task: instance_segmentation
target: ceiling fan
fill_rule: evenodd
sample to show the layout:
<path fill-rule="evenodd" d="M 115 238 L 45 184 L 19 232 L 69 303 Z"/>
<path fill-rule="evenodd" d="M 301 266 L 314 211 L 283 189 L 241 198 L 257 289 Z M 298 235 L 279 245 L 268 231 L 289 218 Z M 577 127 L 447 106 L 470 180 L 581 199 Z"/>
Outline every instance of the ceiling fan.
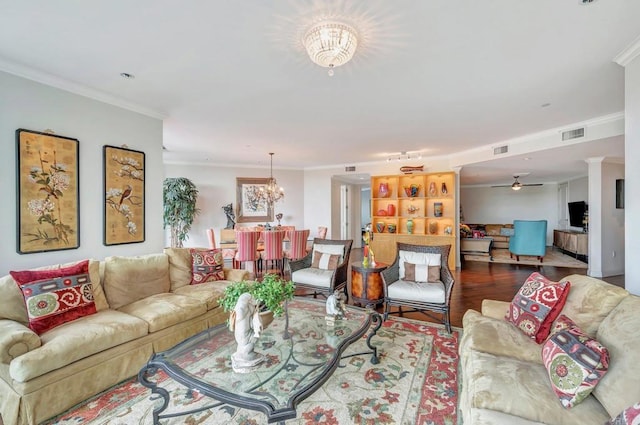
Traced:
<path fill-rule="evenodd" d="M 541 186 L 544 184 L 540 183 L 523 184 L 518 181 L 519 175 L 515 175 L 513 176 L 515 181 L 510 185 L 495 185 L 490 187 L 510 187 L 514 190 L 517 191 L 526 186 Z"/>

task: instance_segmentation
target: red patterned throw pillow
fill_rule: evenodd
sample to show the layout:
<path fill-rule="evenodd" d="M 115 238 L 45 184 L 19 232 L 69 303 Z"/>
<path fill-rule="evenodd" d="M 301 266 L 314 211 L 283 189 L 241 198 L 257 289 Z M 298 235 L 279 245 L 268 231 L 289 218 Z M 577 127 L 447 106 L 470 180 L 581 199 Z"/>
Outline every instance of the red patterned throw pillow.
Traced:
<path fill-rule="evenodd" d="M 510 305 L 505 319 L 515 325 L 526 335 L 532 338 L 539 344 L 543 342 L 549 334 L 552 324 L 564 306 L 571 285 L 568 281 L 556 282 L 550 280 L 535 271 L 527 279 L 513 299 Z"/>
<path fill-rule="evenodd" d="M 597 384 L 607 371 L 609 362 L 609 351 L 597 341 L 587 335 L 567 316 L 561 315 L 557 322 L 562 323 L 564 329 L 552 335 L 545 343 L 542 350 L 542 358 L 551 382 L 552 387 L 564 408 L 570 408 L 582 402 L 593 390 Z"/>
<path fill-rule="evenodd" d="M 640 425 L 640 401 L 631 406 L 626 409 L 617 416 L 606 423 L 605 425 Z"/>
<path fill-rule="evenodd" d="M 39 335 L 59 325 L 96 312 L 88 267 L 89 261 L 87 260 L 69 267 L 49 270 L 39 270 L 11 271 L 10 274 L 17 283 L 24 297 L 29 320 L 29 327 Z"/>
<path fill-rule="evenodd" d="M 222 252 L 220 249 L 206 250 L 190 249 L 192 260 L 192 278 L 191 283 L 192 285 L 212 281 L 224 280 L 225 278 L 223 267 L 224 263 Z"/>

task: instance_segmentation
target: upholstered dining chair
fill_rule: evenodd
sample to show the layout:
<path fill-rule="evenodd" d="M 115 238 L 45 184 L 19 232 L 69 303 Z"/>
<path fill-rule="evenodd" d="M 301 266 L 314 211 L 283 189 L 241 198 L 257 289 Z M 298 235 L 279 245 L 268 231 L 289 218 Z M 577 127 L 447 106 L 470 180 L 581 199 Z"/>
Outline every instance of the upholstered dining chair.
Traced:
<path fill-rule="evenodd" d="M 235 259 L 239 264 L 242 269 L 242 263 L 249 262 L 253 264 L 253 274 L 257 277 L 259 273 L 258 263 L 260 258 L 259 252 L 257 251 L 258 247 L 258 240 L 262 233 L 258 231 L 236 231 L 236 235 L 237 251 Z"/>
<path fill-rule="evenodd" d="M 318 233 L 317 237 L 321 239 L 326 239 L 328 228 L 324 226 L 318 226 Z"/>
<path fill-rule="evenodd" d="M 276 267 L 278 274 L 282 275 L 284 271 L 284 260 L 283 243 L 286 233 L 284 230 L 271 230 L 262 232 L 262 236 L 264 245 L 264 249 L 261 253 L 261 257 L 264 263 L 265 274 L 269 269 L 269 261 Z"/>
<path fill-rule="evenodd" d="M 383 320 L 387 320 L 391 306 L 398 306 L 398 313 L 401 317 L 403 313 L 402 307 L 410 307 L 406 312 L 419 312 L 441 322 L 445 325 L 447 332 L 451 333 L 450 316 L 450 300 L 453 286 L 455 281 L 448 265 L 448 259 L 451 245 L 433 246 L 413 245 L 398 242 L 395 261 L 385 270 L 381 272 L 383 282 L 385 307 Z M 431 313 L 441 314 L 441 318 L 432 315 Z"/>
<path fill-rule="evenodd" d="M 287 238 L 289 241 L 289 247 L 285 250 L 284 255 L 287 265 L 291 261 L 298 260 L 306 256 L 307 252 L 306 245 L 307 247 L 307 240 L 310 233 L 309 228 L 304 230 L 291 230 L 287 231 Z"/>
<path fill-rule="evenodd" d="M 518 262 L 520 255 L 532 256 L 536 256 L 542 264 L 546 249 L 547 225 L 547 220 L 514 220 L 514 235 L 509 238 L 509 250 L 511 259 L 515 255 Z"/>
<path fill-rule="evenodd" d="M 300 260 L 290 262 L 291 278 L 297 289 L 301 289 L 305 292 L 299 295 L 321 295 L 326 297 L 336 290 L 343 290 L 348 300 L 347 281 L 347 273 L 353 240 L 333 240 L 314 238 L 312 249 Z"/>

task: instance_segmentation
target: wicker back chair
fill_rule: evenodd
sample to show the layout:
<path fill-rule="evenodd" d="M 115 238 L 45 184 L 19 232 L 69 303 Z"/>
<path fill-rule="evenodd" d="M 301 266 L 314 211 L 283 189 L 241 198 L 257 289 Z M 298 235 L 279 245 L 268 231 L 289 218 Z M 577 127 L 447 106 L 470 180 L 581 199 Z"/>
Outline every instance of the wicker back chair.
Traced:
<path fill-rule="evenodd" d="M 417 311 L 443 323 L 449 333 L 451 332 L 450 317 L 450 300 L 453 286 L 455 281 L 448 265 L 448 259 L 451 245 L 433 246 L 414 245 L 402 243 L 397 243 L 397 253 L 394 263 L 381 273 L 384 286 L 385 306 L 384 319 L 386 320 L 391 313 L 390 306 L 397 306 L 399 315 L 403 315 L 402 306 L 411 308 L 407 312 Z M 440 254 L 440 280 L 436 282 L 417 282 L 404 280 L 405 276 L 401 276 L 400 251 L 429 254 Z M 433 312 L 441 314 L 442 318 L 434 316 L 427 312 Z"/>

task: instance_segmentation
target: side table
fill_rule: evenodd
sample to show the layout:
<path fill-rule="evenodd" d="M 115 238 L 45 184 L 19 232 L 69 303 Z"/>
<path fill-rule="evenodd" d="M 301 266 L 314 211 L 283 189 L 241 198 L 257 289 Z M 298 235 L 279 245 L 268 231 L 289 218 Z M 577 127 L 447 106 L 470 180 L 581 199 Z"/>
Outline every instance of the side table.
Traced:
<path fill-rule="evenodd" d="M 361 262 L 352 264 L 351 279 L 351 296 L 354 302 L 362 306 L 372 305 L 375 306 L 383 302 L 384 298 L 384 293 L 382 277 L 380 273 L 388 267 L 388 264 L 378 263 L 374 266 L 365 267 Z"/>

